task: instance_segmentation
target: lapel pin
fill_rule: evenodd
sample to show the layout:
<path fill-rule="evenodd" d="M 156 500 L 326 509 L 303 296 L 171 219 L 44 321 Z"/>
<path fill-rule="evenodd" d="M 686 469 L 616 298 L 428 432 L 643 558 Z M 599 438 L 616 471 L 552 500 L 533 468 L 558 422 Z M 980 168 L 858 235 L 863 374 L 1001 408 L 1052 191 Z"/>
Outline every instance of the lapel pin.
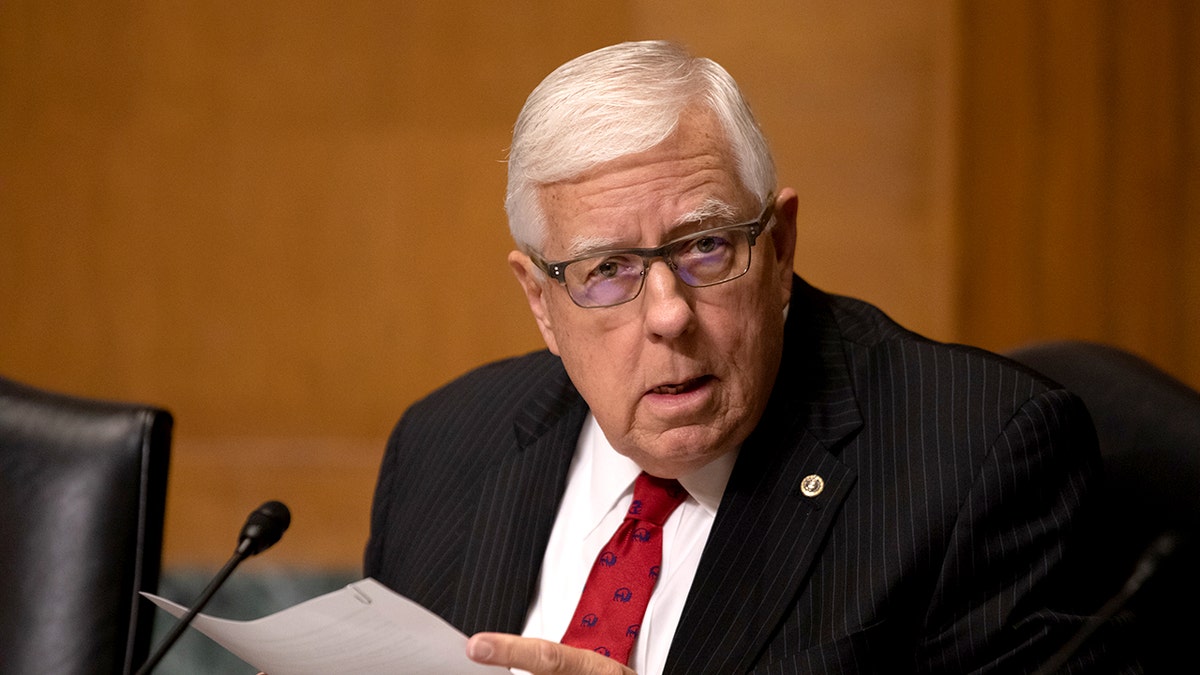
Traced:
<path fill-rule="evenodd" d="M 803 495 L 810 498 L 818 496 L 823 490 L 825 486 L 823 478 L 815 474 L 810 474 L 801 481 L 801 491 Z"/>

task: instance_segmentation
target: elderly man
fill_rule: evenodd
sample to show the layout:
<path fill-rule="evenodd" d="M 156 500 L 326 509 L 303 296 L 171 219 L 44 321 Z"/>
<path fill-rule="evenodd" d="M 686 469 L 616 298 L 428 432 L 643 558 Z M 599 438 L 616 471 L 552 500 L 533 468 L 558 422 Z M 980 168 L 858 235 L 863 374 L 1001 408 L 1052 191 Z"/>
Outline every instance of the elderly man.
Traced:
<path fill-rule="evenodd" d="M 1057 595 L 1098 458 L 1088 417 L 1079 400 L 1051 383 L 981 349 L 937 344 L 905 330 L 865 303 L 819 292 L 792 274 L 798 197 L 792 188 L 777 189 L 770 151 L 735 83 L 721 67 L 665 42 L 619 44 L 579 57 L 556 70 L 531 94 L 517 122 L 510 156 L 507 210 L 517 249 L 508 256 L 548 350 L 482 367 L 415 404 L 398 423 L 381 468 L 364 571 L 472 634 L 467 654 L 478 661 L 538 672 L 651 673 L 1024 672 L 1049 659 L 1079 625 Z M 1082 668 L 1096 667 L 1099 657 L 1085 653 Z"/>

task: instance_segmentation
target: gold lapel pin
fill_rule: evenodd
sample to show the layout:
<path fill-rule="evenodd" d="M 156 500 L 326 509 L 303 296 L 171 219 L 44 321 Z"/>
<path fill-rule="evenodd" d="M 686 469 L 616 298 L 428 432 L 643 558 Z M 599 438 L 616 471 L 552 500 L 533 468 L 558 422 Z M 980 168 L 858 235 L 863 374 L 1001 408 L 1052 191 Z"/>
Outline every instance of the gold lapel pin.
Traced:
<path fill-rule="evenodd" d="M 818 496 L 824 490 L 825 484 L 824 480 L 821 476 L 814 474 L 810 474 L 801 481 L 801 491 L 803 495 L 810 498 Z"/>

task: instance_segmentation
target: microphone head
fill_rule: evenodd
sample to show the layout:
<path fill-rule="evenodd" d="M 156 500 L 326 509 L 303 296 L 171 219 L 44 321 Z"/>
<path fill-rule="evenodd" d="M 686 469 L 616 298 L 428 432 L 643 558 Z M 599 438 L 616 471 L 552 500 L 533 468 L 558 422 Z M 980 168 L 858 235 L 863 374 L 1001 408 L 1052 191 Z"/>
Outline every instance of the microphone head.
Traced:
<path fill-rule="evenodd" d="M 238 537 L 237 552 L 245 556 L 251 556 L 260 553 L 279 541 L 284 531 L 289 527 L 291 518 L 289 508 L 279 501 L 270 501 L 263 504 L 250 514 Z"/>

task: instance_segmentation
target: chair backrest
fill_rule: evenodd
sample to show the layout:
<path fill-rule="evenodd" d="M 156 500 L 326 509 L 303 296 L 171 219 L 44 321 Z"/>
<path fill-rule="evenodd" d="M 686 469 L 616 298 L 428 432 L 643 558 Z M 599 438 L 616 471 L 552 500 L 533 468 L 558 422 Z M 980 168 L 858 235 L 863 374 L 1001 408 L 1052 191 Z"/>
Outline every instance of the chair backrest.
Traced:
<path fill-rule="evenodd" d="M 145 406 L 92 400 L 48 392 L 0 378 L 0 574 L 0 673 L 130 673 L 147 657 L 153 614 L 138 596 L 139 590 L 155 591 L 158 583 L 172 421 L 169 412 Z"/>
<path fill-rule="evenodd" d="M 1112 346 L 1080 341 L 1059 341 L 1024 346 L 1008 356 L 1046 375 L 1080 396 L 1093 417 L 1105 471 L 1101 505 L 1101 532 L 1080 582 L 1099 601 L 1117 595 L 1143 555 L 1166 532 L 1174 537 L 1175 547 L 1127 605 L 1127 610 L 1137 617 L 1146 664 L 1171 668 L 1176 662 L 1195 662 L 1195 638 L 1199 634 L 1200 572 L 1200 393 L 1141 358 Z"/>

